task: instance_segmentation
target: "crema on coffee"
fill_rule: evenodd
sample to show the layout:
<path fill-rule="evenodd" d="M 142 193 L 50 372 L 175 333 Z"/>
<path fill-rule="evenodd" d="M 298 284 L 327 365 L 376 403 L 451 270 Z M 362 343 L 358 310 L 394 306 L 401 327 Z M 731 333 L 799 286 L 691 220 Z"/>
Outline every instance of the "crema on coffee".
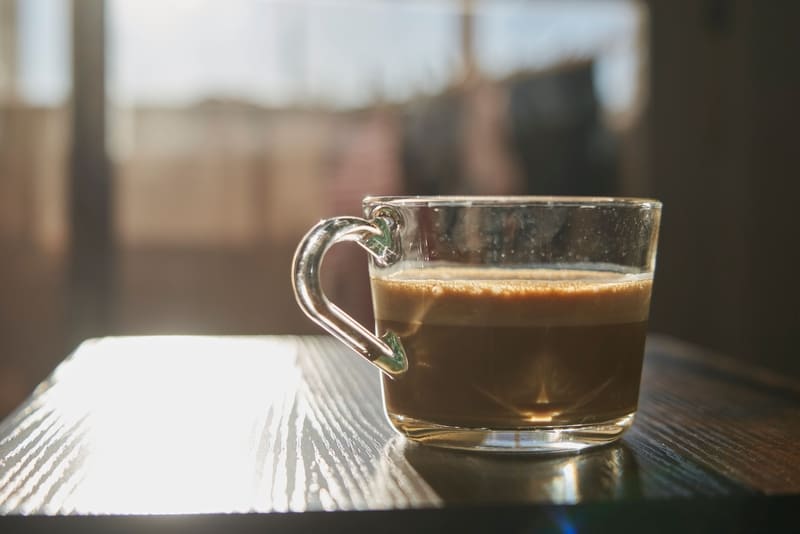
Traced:
<path fill-rule="evenodd" d="M 378 332 L 390 330 L 399 335 L 409 361 L 409 371 L 395 378 L 383 377 L 385 407 L 392 423 L 399 427 L 419 421 L 449 426 L 506 429 L 592 424 L 626 416 L 636 411 L 653 276 L 580 269 L 522 269 L 449 266 L 396 271 L 385 277 L 371 279 Z"/>

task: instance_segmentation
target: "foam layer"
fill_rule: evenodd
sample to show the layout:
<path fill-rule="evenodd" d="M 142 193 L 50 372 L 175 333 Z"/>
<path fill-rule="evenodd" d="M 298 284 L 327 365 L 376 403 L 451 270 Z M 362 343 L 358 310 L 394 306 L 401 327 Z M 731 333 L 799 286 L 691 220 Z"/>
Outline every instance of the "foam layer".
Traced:
<path fill-rule="evenodd" d="M 410 269 L 397 272 L 387 278 L 372 278 L 373 296 L 377 320 L 467 326 L 574 326 L 640 322 L 648 319 L 652 279 L 651 275 L 634 275 L 603 271 L 568 269 L 514 269 L 459 267 L 443 267 L 427 269 Z"/>

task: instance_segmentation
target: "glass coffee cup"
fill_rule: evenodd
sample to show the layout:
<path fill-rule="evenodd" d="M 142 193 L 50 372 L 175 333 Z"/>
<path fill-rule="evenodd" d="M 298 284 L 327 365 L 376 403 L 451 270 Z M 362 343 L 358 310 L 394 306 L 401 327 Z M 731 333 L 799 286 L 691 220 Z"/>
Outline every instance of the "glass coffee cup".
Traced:
<path fill-rule="evenodd" d="M 391 425 L 405 437 L 425 444 L 467 450 L 545 452 L 577 451 L 617 440 L 632 423 L 636 413 L 662 204 L 649 199 L 576 197 L 464 197 L 368 197 L 363 201 L 364 218 L 340 217 L 320 221 L 301 241 L 293 261 L 293 284 L 299 305 L 309 317 L 381 370 L 384 409 Z M 326 250 L 339 241 L 354 241 L 368 251 L 375 323 L 375 335 L 327 299 L 321 288 L 319 273 Z"/>

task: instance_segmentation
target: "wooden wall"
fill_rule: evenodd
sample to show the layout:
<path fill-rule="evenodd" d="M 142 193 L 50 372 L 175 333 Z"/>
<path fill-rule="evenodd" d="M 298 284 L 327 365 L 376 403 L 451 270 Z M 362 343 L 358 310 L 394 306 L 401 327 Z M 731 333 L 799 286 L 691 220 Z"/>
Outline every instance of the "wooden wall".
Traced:
<path fill-rule="evenodd" d="M 650 92 L 648 129 L 648 162 L 653 194 L 665 202 L 651 328 L 788 372 L 800 375 L 800 359 L 795 357 L 798 326 L 795 245 L 800 239 L 796 217 L 799 171 L 797 161 L 800 87 L 796 22 L 800 20 L 797 2 L 759 2 L 752 0 L 650 2 Z"/>

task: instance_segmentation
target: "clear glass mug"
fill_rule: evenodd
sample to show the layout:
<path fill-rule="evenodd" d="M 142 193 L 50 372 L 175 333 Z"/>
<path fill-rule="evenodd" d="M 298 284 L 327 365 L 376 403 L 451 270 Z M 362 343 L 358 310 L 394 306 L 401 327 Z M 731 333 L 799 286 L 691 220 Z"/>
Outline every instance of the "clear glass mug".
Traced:
<path fill-rule="evenodd" d="M 649 199 L 574 197 L 368 197 L 363 201 L 364 218 L 339 217 L 321 221 L 302 239 L 293 261 L 293 282 L 298 304 L 309 317 L 381 370 L 384 407 L 391 425 L 407 438 L 430 445 L 470 450 L 546 452 L 574 451 L 615 441 L 632 424 L 637 405 L 662 204 Z M 354 241 L 368 251 L 376 334 L 363 327 L 327 299 L 320 286 L 320 269 L 326 250 L 339 241 Z"/>

